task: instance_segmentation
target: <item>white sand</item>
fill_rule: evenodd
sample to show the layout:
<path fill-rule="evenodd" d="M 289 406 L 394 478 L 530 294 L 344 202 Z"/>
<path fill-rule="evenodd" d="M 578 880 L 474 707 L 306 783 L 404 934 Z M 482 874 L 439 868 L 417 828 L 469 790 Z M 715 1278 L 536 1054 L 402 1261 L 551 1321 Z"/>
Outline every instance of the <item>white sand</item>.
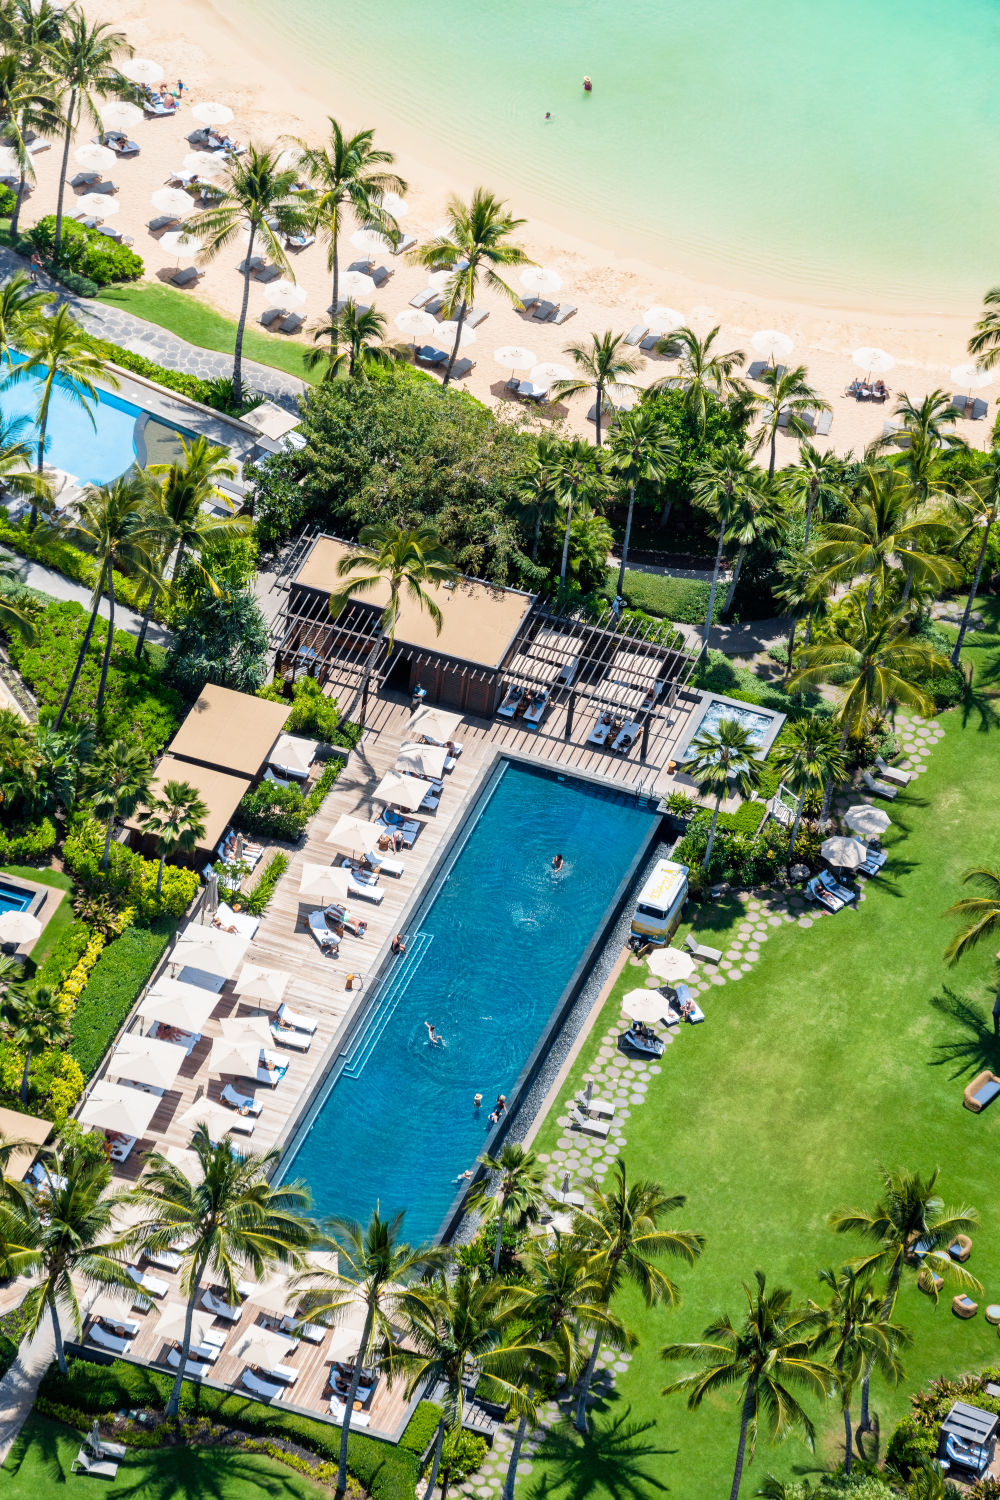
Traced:
<path fill-rule="evenodd" d="M 464 384 L 474 395 L 511 409 L 503 388 L 508 373 L 493 361 L 493 350 L 508 344 L 524 344 L 542 360 L 564 360 L 564 348 L 594 331 L 627 331 L 653 303 L 678 308 L 699 333 L 720 322 L 722 348 L 743 347 L 751 359 L 749 335 L 760 328 L 779 328 L 795 341 L 790 363 L 805 363 L 814 386 L 832 403 L 835 415 L 828 445 L 856 452 L 879 433 L 892 408 L 859 404 L 842 394 L 856 373 L 849 354 L 860 345 L 874 345 L 892 352 L 898 363 L 885 380 L 892 390 L 918 397 L 938 386 L 950 388 L 948 368 L 967 361 L 966 342 L 978 308 L 970 305 L 966 318 L 904 314 L 880 316 L 762 298 L 737 289 L 699 283 L 658 267 L 628 260 L 536 219 L 527 223 L 521 239 L 534 260 L 559 272 L 564 285 L 556 300 L 575 303 L 579 313 L 559 329 L 517 313 L 495 293 L 484 292 L 479 305 L 490 310 L 469 353 L 478 366 Z M 237 139 L 267 145 L 288 134 L 322 139 L 327 114 L 336 113 L 345 127 L 380 126 L 377 101 L 365 110 L 330 68 L 328 95 L 313 94 L 294 63 L 256 41 L 242 17 L 238 29 L 207 0 L 175 0 L 168 8 L 143 0 L 125 0 L 113 10 L 94 0 L 87 13 L 117 23 L 141 55 L 162 63 L 169 81 L 181 76 L 189 87 L 177 117 L 146 119 L 130 132 L 141 146 L 141 156 L 113 168 L 120 208 L 112 223 L 133 238 L 150 276 L 164 278 L 178 262 L 158 249 L 146 226 L 156 213 L 149 199 L 190 149 L 184 137 L 198 126 L 189 109 L 201 99 L 218 99 L 233 108 L 236 116 L 228 131 Z M 396 151 L 398 168 L 409 183 L 404 231 L 424 238 L 440 225 L 449 190 L 467 194 L 476 182 L 447 179 L 426 162 L 421 142 L 379 132 L 379 144 Z M 320 242 L 292 259 L 294 277 L 306 291 L 307 328 L 325 320 L 331 294 L 325 247 Z M 191 294 L 234 316 L 239 311 L 242 249 L 222 254 Z M 391 320 L 426 283 L 426 273 L 401 258 L 387 259 L 396 272 L 376 298 L 376 306 Z M 53 210 L 60 156 L 56 147 L 38 158 L 38 186 L 23 210 L 26 223 Z M 569 430 L 586 431 L 587 397 L 579 396 L 555 412 Z M 642 358 L 638 383 L 645 384 L 676 369 L 674 362 Z M 961 433 L 978 446 L 985 446 L 992 420 L 959 423 Z M 251 289 L 250 317 L 254 322 L 268 304 L 266 285 Z M 795 441 L 779 436 L 779 465 L 794 458 Z M 357 258 L 348 240 L 342 247 L 342 266 Z"/>

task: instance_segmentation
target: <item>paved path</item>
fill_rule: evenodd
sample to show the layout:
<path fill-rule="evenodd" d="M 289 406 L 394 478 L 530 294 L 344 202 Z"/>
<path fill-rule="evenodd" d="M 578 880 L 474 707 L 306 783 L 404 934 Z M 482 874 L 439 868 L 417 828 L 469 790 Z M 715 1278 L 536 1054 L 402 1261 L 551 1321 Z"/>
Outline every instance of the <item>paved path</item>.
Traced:
<path fill-rule="evenodd" d="M 719 650 L 731 657 L 751 658 L 776 642 L 786 640 L 790 626 L 790 618 L 774 617 L 768 619 L 730 625 L 714 625 L 711 631 L 709 643 L 711 649 Z M 678 622 L 675 627 L 682 635 L 687 645 L 694 650 L 700 650 L 702 634 L 702 628 Z"/>
<path fill-rule="evenodd" d="M 59 601 L 74 601 L 89 609 L 92 604 L 92 594 L 89 589 L 68 579 L 62 574 L 40 564 L 0 548 L 0 556 L 11 556 L 18 576 L 24 584 Z M 142 619 L 131 610 L 116 602 L 115 627 L 137 637 Z M 147 633 L 147 639 L 164 646 L 170 646 L 173 634 L 165 627 L 152 620 Z M 99 613 L 103 619 L 108 619 L 108 602 L 102 598 Z"/>
<path fill-rule="evenodd" d="M 34 1337 L 23 1341 L 13 1363 L 0 1383 L 0 1463 L 5 1461 L 34 1403 L 40 1381 L 55 1357 L 55 1342 L 50 1319 L 46 1319 Z"/>

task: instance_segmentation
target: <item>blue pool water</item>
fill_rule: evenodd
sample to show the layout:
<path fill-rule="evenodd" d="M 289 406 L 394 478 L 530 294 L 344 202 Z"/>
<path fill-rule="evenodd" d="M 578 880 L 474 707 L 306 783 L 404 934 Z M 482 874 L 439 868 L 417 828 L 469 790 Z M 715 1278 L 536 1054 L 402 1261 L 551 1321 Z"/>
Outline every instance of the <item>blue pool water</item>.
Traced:
<path fill-rule="evenodd" d="M 26 911 L 31 903 L 33 893 L 0 880 L 0 915 L 13 911 Z"/>
<path fill-rule="evenodd" d="M 455 1193 L 457 1175 L 474 1164 L 490 1128 L 487 1118 L 499 1092 L 509 1094 L 654 822 L 653 815 L 620 796 L 508 762 L 437 894 L 409 933 L 409 949 L 390 974 L 372 1022 L 363 1029 L 303 1142 L 284 1165 L 283 1176 L 306 1178 L 312 1189 L 316 1212 L 367 1218 L 377 1200 L 384 1215 L 405 1207 L 408 1238 L 429 1238 L 438 1232 Z M 424 1022 L 433 1023 L 445 1045 L 431 1046 Z M 552 871 L 549 861 L 559 851 L 566 861 L 560 874 Z M 472 1107 L 476 1092 L 483 1093 L 483 1109 Z"/>
<path fill-rule="evenodd" d="M 73 398 L 71 383 L 62 380 L 54 386 L 47 420 L 45 462 L 74 476 L 83 483 L 103 484 L 125 472 L 136 459 L 134 439 L 136 420 L 141 414 L 141 409 L 112 393 L 101 391 L 92 415 Z M 0 391 L 0 407 L 6 421 L 26 418 L 23 436 L 26 441 L 37 441 L 35 423 L 41 391 L 42 374 L 34 371 L 21 380 L 4 383 Z M 24 356 L 14 353 L 14 363 L 22 363 Z"/>

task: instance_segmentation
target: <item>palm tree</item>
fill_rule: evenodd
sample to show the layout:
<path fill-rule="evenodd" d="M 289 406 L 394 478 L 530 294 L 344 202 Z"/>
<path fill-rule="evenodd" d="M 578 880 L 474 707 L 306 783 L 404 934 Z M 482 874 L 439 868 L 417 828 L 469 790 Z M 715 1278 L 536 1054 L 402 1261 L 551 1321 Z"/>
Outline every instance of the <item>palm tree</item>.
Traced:
<path fill-rule="evenodd" d="M 186 554 L 194 553 L 199 559 L 206 549 L 233 535 L 249 532 L 253 523 L 247 515 L 213 516 L 203 509 L 207 502 L 217 503 L 226 496 L 217 487 L 219 480 L 235 478 L 237 470 L 227 448 L 211 444 L 203 435 L 189 442 L 182 440 L 183 457 L 171 464 L 152 464 L 145 471 L 158 481 L 152 497 L 157 511 L 156 529 L 162 533 L 158 577 L 152 585 L 136 644 L 135 656 L 140 659 L 153 607 L 166 578 L 179 579 Z M 199 560 L 200 571 L 214 592 L 219 592 Z"/>
<path fill-rule="evenodd" d="M 188 1303 L 178 1371 L 167 1406 L 167 1417 L 177 1416 L 184 1369 L 188 1358 L 194 1311 L 209 1278 L 221 1284 L 228 1302 L 237 1301 L 237 1282 L 248 1271 L 258 1279 L 276 1268 L 298 1269 L 316 1231 L 304 1214 L 308 1206 L 308 1190 L 298 1181 L 271 1186 L 268 1180 L 279 1162 L 279 1151 L 237 1153 L 228 1138 L 214 1145 L 204 1124 L 197 1127 L 190 1148 L 198 1159 L 199 1181 L 191 1182 L 180 1168 L 157 1151 L 147 1157 L 145 1171 L 128 1196 L 145 1214 L 128 1232 L 128 1244 L 155 1252 L 175 1250 L 181 1258 L 180 1284 Z"/>
<path fill-rule="evenodd" d="M 808 413 L 831 410 L 830 405 L 809 385 L 805 365 L 785 370 L 770 364 L 760 374 L 760 383 L 764 388 L 764 393 L 757 396 L 756 403 L 761 414 L 762 431 L 770 447 L 768 477 L 773 479 L 776 462 L 776 436 L 781 416 L 785 412 L 788 432 L 801 438 L 809 434 L 810 426 L 806 419 Z"/>
<path fill-rule="evenodd" d="M 968 344 L 968 351 L 983 368 L 988 370 L 994 368 L 1000 359 L 1000 286 L 995 286 L 984 295 L 984 311 Z"/>
<path fill-rule="evenodd" d="M 616 388 L 623 383 L 628 386 L 625 377 L 636 374 L 640 367 L 639 360 L 628 352 L 624 334 L 615 334 L 609 330 L 601 335 L 592 332 L 589 343 L 570 344 L 564 351 L 579 371 L 579 375 L 554 382 L 551 388 L 554 397 L 570 396 L 579 392 L 593 390 L 596 398 L 595 419 L 596 445 L 602 447 L 602 421 L 606 402 L 612 411 L 616 410 L 615 395 Z"/>
<path fill-rule="evenodd" d="M 897 468 L 868 464 L 863 470 L 856 494 L 846 502 L 847 516 L 843 521 L 829 522 L 813 553 L 816 563 L 838 579 L 868 578 L 866 609 L 872 610 L 878 592 L 884 600 L 890 576 L 897 575 L 903 554 L 909 579 L 941 588 L 956 580 L 960 573 L 954 561 L 941 553 L 941 542 L 946 529 L 940 518 L 926 514 L 906 474 Z"/>
<path fill-rule="evenodd" d="M 726 536 L 729 541 L 738 543 L 738 551 L 723 609 L 724 615 L 731 609 L 741 571 L 748 548 L 764 544 L 777 544 L 785 528 L 787 520 L 780 493 L 772 480 L 756 468 L 747 472 L 745 482 L 735 487 L 732 494 Z"/>
<path fill-rule="evenodd" d="M 715 803 L 703 865 L 704 870 L 709 866 L 722 799 L 730 792 L 730 782 L 735 783 L 735 790 L 746 801 L 758 790 L 764 770 L 764 762 L 755 754 L 757 746 L 748 730 L 733 719 L 722 719 L 715 732 L 703 732 L 691 744 L 687 769 L 702 796 L 714 796 Z"/>
<path fill-rule="evenodd" d="M 298 170 L 306 175 L 314 189 L 313 215 L 317 226 L 328 242 L 328 266 L 332 274 L 332 312 L 336 320 L 339 303 L 339 236 L 349 213 L 361 227 L 374 229 L 393 239 L 398 233 L 397 221 L 381 201 L 388 192 L 405 193 L 407 185 L 403 179 L 389 170 L 395 159 L 391 152 L 374 147 L 374 130 L 368 129 L 346 136 L 337 120 L 328 117 L 330 128 L 329 142 L 319 149 L 298 138 L 293 142 L 299 153 Z M 339 325 L 334 322 L 330 330 L 335 340 Z"/>
<path fill-rule="evenodd" d="M 973 951 L 982 942 L 994 942 L 1000 930 L 1000 870 L 985 865 L 967 870 L 962 878 L 963 883 L 979 890 L 981 894 L 960 899 L 946 910 L 945 916 L 962 917 L 964 924 L 962 929 L 946 948 L 944 956 L 952 966 Z"/>
<path fill-rule="evenodd" d="M 783 613 L 789 616 L 790 624 L 787 646 L 787 658 L 784 677 L 786 685 L 793 670 L 796 634 L 801 619 L 809 620 L 806 641 L 811 637 L 811 625 L 816 612 L 827 601 L 833 585 L 827 574 L 817 570 L 809 553 L 795 551 L 777 559 L 775 569 L 780 581 L 772 587 L 773 596 L 783 605 Z"/>
<path fill-rule="evenodd" d="M 667 336 L 656 347 L 658 353 L 670 352 L 675 345 L 681 346 L 679 374 L 684 386 L 684 403 L 700 434 L 704 437 L 709 400 L 725 401 L 730 398 L 743 396 L 746 391 L 745 384 L 736 372 L 745 362 L 745 351 L 734 350 L 723 353 L 714 347 L 720 328 L 717 324 L 702 340 L 690 327 L 683 327 Z M 662 386 L 668 379 L 672 383 L 676 377 L 667 377 L 662 381 L 656 382 L 654 386 Z"/>
<path fill-rule="evenodd" d="M 278 152 L 251 144 L 244 155 L 229 159 L 227 176 L 214 182 L 207 206 L 200 210 L 185 227 L 204 241 L 200 257 L 208 262 L 237 241 L 242 230 L 247 239 L 243 271 L 244 289 L 235 340 L 233 374 L 233 399 L 237 409 L 243 404 L 242 347 L 249 303 L 251 271 L 257 245 L 263 248 L 270 260 L 294 281 L 284 245 L 286 237 L 299 231 L 307 222 L 307 207 L 295 191 L 299 174 L 298 166 L 281 167 Z"/>
<path fill-rule="evenodd" d="M 798 463 L 783 470 L 781 474 L 782 488 L 803 503 L 805 523 L 802 550 L 806 551 L 809 546 L 813 516 L 823 519 L 830 508 L 843 504 L 848 484 L 846 471 L 850 463 L 850 453 L 843 458 L 830 451 L 821 454 L 812 443 L 804 441 L 800 443 Z"/>
<path fill-rule="evenodd" d="M 0 54 L 0 143 L 15 154 L 18 162 L 19 179 L 11 222 L 11 234 L 16 235 L 25 182 L 36 179 L 27 141 L 29 130 L 53 133 L 62 124 L 53 89 L 53 79 L 41 55 L 16 47 L 8 48 Z"/>
<path fill-rule="evenodd" d="M 534 1403 L 518 1380 L 527 1358 L 545 1358 L 545 1350 L 512 1330 L 513 1316 L 504 1299 L 504 1289 L 461 1272 L 452 1282 L 442 1276 L 428 1285 L 408 1290 L 398 1304 L 405 1331 L 403 1343 L 392 1342 L 387 1349 L 386 1364 L 391 1380 L 399 1370 L 405 1375 L 407 1397 L 419 1389 L 444 1386 L 429 1479 L 423 1500 L 430 1500 L 438 1478 L 446 1432 L 456 1435 L 463 1429 L 464 1391 L 469 1366 L 473 1365 L 506 1400 L 514 1414 L 534 1418 Z M 446 1461 L 442 1474 L 441 1500 L 446 1500 L 450 1469 Z"/>
<path fill-rule="evenodd" d="M 792 692 L 828 681 L 837 682 L 843 694 L 836 718 L 841 727 L 841 747 L 845 746 L 850 735 L 860 735 L 873 710 L 883 711 L 897 701 L 928 717 L 934 710 L 933 701 L 917 683 L 929 675 L 939 675 L 948 672 L 949 661 L 928 644 L 912 636 L 909 618 L 901 612 L 871 610 L 850 597 L 825 625 L 823 637 L 803 649 L 802 665 L 794 674 L 788 687 Z"/>
<path fill-rule="evenodd" d="M 338 575 L 351 580 L 331 596 L 330 613 L 335 617 L 344 609 L 352 595 L 389 588 L 389 600 L 382 612 L 381 627 L 391 652 L 400 615 L 400 600 L 404 590 L 408 600 L 429 615 L 439 634 L 442 626 L 443 617 L 439 606 L 427 591 L 428 586 L 435 588 L 457 581 L 459 576 L 433 525 L 423 524 L 408 531 L 392 524 L 380 523 L 361 529 L 359 544 L 338 563 Z M 361 577 L 351 576 L 364 569 Z"/>
<path fill-rule="evenodd" d="M 0 630 L 8 635 L 17 634 L 25 643 L 29 643 L 35 638 L 36 630 L 31 615 L 14 599 L 2 592 L 4 585 L 20 585 L 21 580 L 15 564 L 9 556 L 1 556 L 0 561 Z"/>
<path fill-rule="evenodd" d="M 606 492 L 608 483 L 602 464 L 599 451 L 583 439 L 565 439 L 551 445 L 549 450 L 551 483 L 558 503 L 565 511 L 566 517 L 560 571 L 560 584 L 565 588 L 568 563 L 572 520 L 575 515 L 590 515 L 593 501 Z"/>
<path fill-rule="evenodd" d="M 966 490 L 952 501 L 957 529 L 957 546 L 960 547 L 977 535 L 981 534 L 972 581 L 957 638 L 950 658 L 953 666 L 958 668 L 963 643 L 977 595 L 992 529 L 995 524 L 1000 503 L 1000 448 L 994 447 L 990 452 L 985 473 L 967 486 Z"/>
<path fill-rule="evenodd" d="M 95 350 L 92 339 L 73 318 L 67 305 L 63 303 L 51 316 L 39 318 L 37 324 L 23 327 L 22 342 L 29 356 L 11 370 L 8 378 L 13 382 L 32 377 L 37 371 L 42 373 L 36 419 L 37 433 L 36 469 L 40 486 L 42 478 L 47 425 L 53 388 L 58 381 L 63 397 L 77 404 L 85 411 L 96 430 L 92 409 L 100 400 L 94 381 L 100 379 L 116 390 L 119 382 L 107 369 L 103 357 Z M 31 508 L 30 529 L 34 530 L 37 520 L 37 495 Z"/>
<path fill-rule="evenodd" d="M 61 1048 L 70 1040 L 70 1031 L 66 1013 L 57 990 L 44 984 L 23 990 L 8 989 L 0 1001 L 0 1027 L 14 1048 L 25 1053 L 20 1089 L 20 1097 L 23 1104 L 27 1105 L 30 1065 L 36 1051 L 41 1047 Z"/>
<path fill-rule="evenodd" d="M 904 1272 L 911 1273 L 921 1289 L 937 1299 L 937 1277 L 956 1282 L 962 1287 L 981 1290 L 979 1283 L 948 1255 L 948 1248 L 959 1234 L 968 1234 L 978 1228 L 978 1213 L 971 1207 L 948 1208 L 935 1190 L 940 1169 L 936 1169 L 925 1179 L 910 1170 L 879 1168 L 883 1194 L 872 1209 L 853 1208 L 836 1210 L 829 1217 L 830 1226 L 838 1233 L 857 1234 L 875 1247 L 853 1263 L 857 1270 L 884 1277 L 883 1318 L 891 1319 Z M 866 1369 L 862 1384 L 862 1403 L 858 1431 L 870 1430 L 868 1408 L 870 1371 Z"/>
<path fill-rule="evenodd" d="M 772 765 L 798 800 L 789 842 L 788 859 L 792 860 L 807 793 L 840 783 L 847 775 L 847 762 L 836 728 L 830 721 L 810 716 L 788 723 L 779 743 L 774 746 L 771 757 Z"/>
<path fill-rule="evenodd" d="M 446 232 L 412 252 L 413 259 L 430 269 L 443 266 L 452 272 L 443 291 L 445 314 L 456 323 L 454 343 L 444 376 L 444 386 L 449 384 L 461 341 L 462 331 L 467 314 L 473 306 L 481 282 L 520 308 L 520 298 L 499 273 L 510 268 L 532 264 L 526 253 L 512 238 L 525 221 L 512 216 L 507 204 L 484 188 L 477 188 L 467 204 L 456 196 L 451 197 L 447 210 L 448 228 Z"/>
<path fill-rule="evenodd" d="M 151 767 L 148 756 L 140 743 L 120 738 L 98 749 L 87 773 L 87 787 L 96 817 L 108 820 L 101 869 L 107 868 L 114 825 L 119 816 L 128 817 L 148 798 Z"/>
<path fill-rule="evenodd" d="M 58 39 L 51 50 L 51 66 L 63 92 L 64 139 L 57 200 L 54 246 L 54 259 L 57 264 L 61 254 L 64 189 L 68 174 L 68 160 L 71 141 L 85 117 L 98 129 L 102 129 L 98 102 L 120 94 L 127 96 L 136 94 L 136 88 L 119 71 L 118 58 L 132 56 L 133 49 L 123 33 L 111 29 L 108 24 L 90 21 L 78 8 L 72 7 L 65 12 Z"/>
<path fill-rule="evenodd" d="M 499 1269 L 504 1223 L 508 1208 L 514 1213 L 519 1224 L 537 1221 L 548 1200 L 545 1184 L 546 1172 L 535 1153 L 519 1143 L 505 1143 L 497 1156 L 484 1153 L 480 1160 L 489 1176 L 480 1180 L 469 1200 L 469 1207 L 482 1213 L 484 1221 L 495 1218 L 496 1230 L 493 1261 L 494 1275 Z"/>
<path fill-rule="evenodd" d="M 852 1443 L 851 1400 L 855 1386 L 865 1373 L 877 1373 L 894 1384 L 902 1377 L 900 1350 L 911 1342 L 909 1334 L 883 1314 L 880 1297 L 873 1291 L 871 1273 L 848 1264 L 837 1268 L 822 1268 L 817 1275 L 830 1294 L 825 1305 L 810 1301 L 813 1349 L 824 1351 L 837 1377 L 845 1432 L 844 1473 L 850 1475 L 853 1458 Z"/>
<path fill-rule="evenodd" d="M 67 1368 L 60 1315 L 67 1311 L 71 1330 L 78 1337 L 83 1326 L 77 1288 L 82 1285 L 135 1290 L 128 1273 L 126 1256 L 111 1227 L 115 1199 L 106 1193 L 111 1176 L 109 1165 L 73 1147 L 57 1146 L 51 1159 L 45 1188 L 26 1188 L 21 1203 L 0 1207 L 0 1259 L 6 1276 L 26 1276 L 33 1281 L 21 1304 L 30 1335 L 36 1334 L 47 1312 L 51 1320 L 59 1369 L 65 1376 Z"/>
<path fill-rule="evenodd" d="M 446 1247 L 425 1245 L 411 1246 L 402 1239 L 403 1212 L 384 1220 L 376 1206 L 366 1226 L 347 1218 L 337 1218 L 327 1226 L 337 1246 L 337 1270 L 311 1269 L 298 1273 L 290 1283 L 302 1317 L 329 1321 L 360 1302 L 366 1307 L 364 1327 L 354 1364 L 342 1422 L 337 1488 L 342 1494 L 347 1488 L 348 1438 L 361 1371 L 371 1363 L 375 1344 L 391 1345 L 400 1299 L 409 1283 L 432 1268 L 443 1266 L 450 1254 Z"/>
<path fill-rule="evenodd" d="M 613 1183 L 610 1191 L 593 1184 L 589 1189 L 587 1206 L 574 1217 L 574 1234 L 589 1253 L 601 1286 L 601 1300 L 606 1307 L 626 1285 L 638 1290 L 648 1308 L 661 1304 L 674 1308 L 680 1300 L 679 1289 L 655 1262 L 665 1257 L 678 1257 L 693 1265 L 704 1247 L 704 1236 L 699 1232 L 665 1228 L 661 1220 L 685 1206 L 685 1195 L 668 1195 L 658 1182 L 643 1178 L 628 1184 L 625 1164 L 618 1158 L 613 1165 Z M 587 1399 L 605 1330 L 598 1325 L 579 1391 L 575 1422 L 578 1431 L 587 1431 Z"/>
<path fill-rule="evenodd" d="M 957 416 L 950 394 L 942 389 L 935 389 L 916 402 L 901 392 L 894 414 L 901 421 L 903 430 L 908 438 L 908 444 L 893 462 L 906 470 L 921 499 L 927 500 L 932 486 L 931 482 L 943 453 L 968 448 L 965 440 L 954 430 Z M 889 446 L 898 440 L 898 434 L 887 434 L 874 445 L 879 449 Z"/>
<path fill-rule="evenodd" d="M 114 572 L 116 566 L 134 576 L 150 579 L 153 552 L 159 539 L 160 530 L 158 514 L 152 509 L 149 479 L 143 470 L 134 467 L 107 485 L 87 488 L 69 511 L 64 528 L 68 538 L 92 554 L 99 567 L 90 620 L 67 692 L 56 723 L 58 729 L 73 691 L 100 604 L 103 588 L 106 584 L 109 615 L 99 688 L 95 708 L 98 719 L 102 712 L 115 628 L 115 602 Z"/>
<path fill-rule="evenodd" d="M 798 1428 L 811 1448 L 814 1442 L 814 1425 L 793 1392 L 797 1385 L 824 1397 L 834 1384 L 829 1366 L 812 1357 L 805 1325 L 807 1310 L 793 1304 L 791 1291 L 781 1288 L 767 1290 L 764 1272 L 756 1271 L 753 1284 L 743 1283 L 748 1312 L 740 1326 L 724 1313 L 704 1331 L 704 1342 L 666 1345 L 660 1355 L 667 1361 L 694 1360 L 705 1368 L 680 1378 L 665 1388 L 663 1394 L 688 1391 L 688 1408 L 697 1409 L 705 1398 L 738 1387 L 742 1393 L 739 1439 L 730 1500 L 737 1500 L 748 1442 L 751 1462 L 761 1421 L 766 1421 L 772 1443 Z"/>
<path fill-rule="evenodd" d="M 676 446 L 667 429 L 664 421 L 653 406 L 641 404 L 631 410 L 621 413 L 608 444 L 605 461 L 607 470 L 627 486 L 629 498 L 625 532 L 616 594 L 623 596 L 632 524 L 636 485 L 640 482 L 661 483 L 667 476 L 669 466 L 676 453 Z"/>
<path fill-rule="evenodd" d="M 534 516 L 534 526 L 531 559 L 534 564 L 537 558 L 542 523 L 555 519 L 560 504 L 558 489 L 554 476 L 559 457 L 561 446 L 558 440 L 540 434 L 537 440 L 531 468 L 519 486 L 518 499 Z"/>
<path fill-rule="evenodd" d="M 169 779 L 163 786 L 161 794 L 153 799 L 149 808 L 142 818 L 143 826 L 156 837 L 160 856 L 155 894 L 158 901 L 161 893 L 164 866 L 167 856 L 178 853 L 191 854 L 205 836 L 205 820 L 209 810 L 190 783 Z"/>
<path fill-rule="evenodd" d="M 721 448 L 709 459 L 700 464 L 694 473 L 693 496 L 695 503 L 716 516 L 719 522 L 718 542 L 701 647 L 702 653 L 707 651 L 713 617 L 724 544 L 741 496 L 753 482 L 750 461 L 737 444 L 733 443 Z"/>
<path fill-rule="evenodd" d="M 353 299 L 348 299 L 331 323 L 318 326 L 314 333 L 314 344 L 329 338 L 328 347 L 308 349 L 305 353 L 305 363 L 311 370 L 325 365 L 324 380 L 343 378 L 351 379 L 375 367 L 384 367 L 405 362 L 408 357 L 408 345 L 386 342 L 384 337 L 387 324 L 386 317 L 374 307 L 359 309 Z M 343 341 L 347 349 L 339 348 Z"/>
<path fill-rule="evenodd" d="M 18 271 L 0 286 L 0 364 L 9 364 L 11 348 L 21 342 L 27 329 L 37 330 L 43 316 L 42 309 L 55 300 L 55 294 L 34 287 L 25 271 Z"/>

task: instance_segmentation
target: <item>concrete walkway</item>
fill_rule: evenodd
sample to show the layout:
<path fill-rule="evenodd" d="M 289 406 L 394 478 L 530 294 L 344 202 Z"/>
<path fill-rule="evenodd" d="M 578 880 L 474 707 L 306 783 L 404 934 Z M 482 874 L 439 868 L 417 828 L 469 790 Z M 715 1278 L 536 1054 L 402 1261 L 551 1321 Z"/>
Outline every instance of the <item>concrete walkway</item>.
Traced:
<path fill-rule="evenodd" d="M 15 553 L 11 553 L 0 547 L 0 555 L 11 558 L 19 578 L 24 584 L 57 600 L 78 602 L 86 609 L 92 608 L 92 594 L 89 589 L 70 580 L 60 573 Z M 137 637 L 141 626 L 141 618 L 129 609 L 116 602 L 115 627 Z M 162 646 L 169 646 L 172 640 L 172 631 L 152 620 L 146 638 Z M 107 599 L 103 598 L 98 613 L 106 620 L 109 613 Z"/>
<path fill-rule="evenodd" d="M 786 640 L 791 623 L 789 618 L 773 617 L 768 619 L 730 625 L 716 625 L 712 627 L 709 642 L 710 649 L 722 651 L 729 657 L 750 658 L 777 642 Z M 675 627 L 682 635 L 687 646 L 696 651 L 701 650 L 702 628 L 678 622 Z"/>
<path fill-rule="evenodd" d="M 50 1318 L 46 1319 L 34 1337 L 23 1341 L 12 1365 L 0 1382 L 0 1463 L 5 1461 L 26 1419 L 32 1410 L 40 1381 L 55 1357 L 55 1341 Z"/>

